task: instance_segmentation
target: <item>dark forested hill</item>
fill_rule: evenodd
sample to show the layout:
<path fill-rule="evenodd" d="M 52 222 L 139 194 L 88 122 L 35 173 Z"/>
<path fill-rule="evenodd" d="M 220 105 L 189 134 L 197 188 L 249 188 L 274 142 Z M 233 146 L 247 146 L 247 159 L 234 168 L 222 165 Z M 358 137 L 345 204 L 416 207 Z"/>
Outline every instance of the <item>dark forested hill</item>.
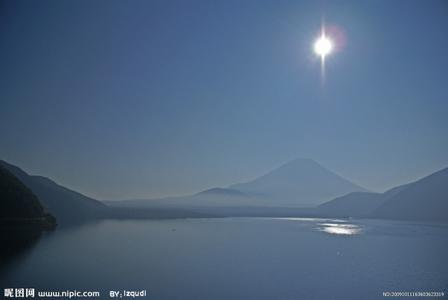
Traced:
<path fill-rule="evenodd" d="M 51 227 L 55 226 L 55 221 L 53 217 L 45 211 L 35 194 L 21 182 L 21 181 L 5 168 L 0 165 L 0 219 L 2 225 L 32 223 L 38 226 Z"/>

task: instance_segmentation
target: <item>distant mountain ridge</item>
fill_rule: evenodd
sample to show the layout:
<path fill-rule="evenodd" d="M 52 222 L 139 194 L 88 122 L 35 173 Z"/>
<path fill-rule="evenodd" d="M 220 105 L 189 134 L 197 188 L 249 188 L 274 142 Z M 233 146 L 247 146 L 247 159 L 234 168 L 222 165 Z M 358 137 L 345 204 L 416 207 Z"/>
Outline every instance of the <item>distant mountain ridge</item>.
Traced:
<path fill-rule="evenodd" d="M 284 205 L 285 202 L 272 200 L 265 191 L 270 189 L 276 191 L 284 182 L 279 178 L 284 178 L 283 174 L 295 174 L 295 176 L 285 176 L 295 180 L 304 178 L 303 173 L 297 171 L 297 166 L 307 165 L 318 174 L 322 172 L 331 179 L 338 175 L 330 175 L 323 169 L 313 161 L 309 160 L 296 160 L 250 182 L 241 184 L 232 185 L 228 188 L 220 188 L 210 189 L 191 196 L 158 199 L 109 202 L 112 206 L 149 207 L 161 207 L 166 206 L 190 208 L 196 211 L 212 213 L 224 216 L 284 216 L 336 218 L 380 218 L 401 220 L 434 221 L 448 222 L 447 214 L 448 208 L 448 168 L 434 173 L 414 182 L 395 187 L 383 193 L 376 193 L 368 192 L 355 185 L 355 189 L 361 189 L 361 191 L 349 192 L 313 207 L 301 207 L 294 205 Z M 312 182 L 320 176 L 314 176 L 311 181 L 299 180 L 299 182 Z M 326 185 L 321 184 L 314 187 L 325 190 Z M 286 183 L 293 187 L 294 183 Z"/>
<path fill-rule="evenodd" d="M 333 198 L 357 191 L 366 191 L 365 189 L 330 171 L 311 159 L 296 159 L 285 164 L 249 182 L 232 185 L 226 188 L 212 188 L 193 195 L 155 199 L 128 200 L 116 202 L 108 201 L 107 203 L 114 206 L 147 207 L 160 207 L 164 206 L 193 207 L 203 206 L 209 207 L 308 207 L 315 206 Z"/>
<path fill-rule="evenodd" d="M 193 218 L 202 217 L 212 217 L 213 215 L 180 209 L 175 207 L 163 208 L 140 209 L 127 207 L 113 207 L 106 205 L 102 202 L 89 197 L 60 185 L 48 178 L 40 176 L 30 175 L 18 167 L 1 160 L 0 161 L 0 166 L 12 174 L 39 198 L 40 202 L 45 209 L 57 218 L 58 225 L 65 226 L 69 226 L 102 219 L 133 219 L 184 218 L 189 217 Z"/>
<path fill-rule="evenodd" d="M 348 218 L 374 218 L 404 220 L 447 222 L 448 200 L 448 167 L 414 182 L 396 187 L 383 193 L 371 193 L 324 168 L 312 160 L 300 159 L 286 164 L 250 182 L 233 185 L 228 188 L 212 188 L 190 196 L 143 200 L 105 201 L 101 202 L 66 188 L 45 177 L 29 175 L 19 168 L 0 160 L 0 166 L 12 174 L 37 196 L 46 210 L 55 215 L 61 225 L 80 223 L 90 220 L 109 218 L 115 219 L 156 218 L 171 218 L 229 216 L 282 216 Z M 319 202 L 330 194 L 335 194 L 331 201 Z M 307 207 L 303 204 L 309 203 L 309 199 L 315 200 L 317 204 Z"/>
<path fill-rule="evenodd" d="M 222 195 L 235 196 L 239 196 L 243 197 L 247 196 L 246 194 L 238 190 L 229 188 L 212 188 L 198 193 L 195 195 Z"/>

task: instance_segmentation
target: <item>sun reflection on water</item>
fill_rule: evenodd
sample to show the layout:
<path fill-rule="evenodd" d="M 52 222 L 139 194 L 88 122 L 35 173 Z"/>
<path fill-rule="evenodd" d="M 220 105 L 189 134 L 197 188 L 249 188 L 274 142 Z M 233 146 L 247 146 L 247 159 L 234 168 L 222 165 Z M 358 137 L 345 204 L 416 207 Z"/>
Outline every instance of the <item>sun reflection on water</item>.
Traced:
<path fill-rule="evenodd" d="M 320 223 L 318 229 L 318 230 L 329 234 L 340 235 L 356 235 L 361 233 L 362 229 L 360 226 L 353 224 L 330 223 L 329 223 Z"/>

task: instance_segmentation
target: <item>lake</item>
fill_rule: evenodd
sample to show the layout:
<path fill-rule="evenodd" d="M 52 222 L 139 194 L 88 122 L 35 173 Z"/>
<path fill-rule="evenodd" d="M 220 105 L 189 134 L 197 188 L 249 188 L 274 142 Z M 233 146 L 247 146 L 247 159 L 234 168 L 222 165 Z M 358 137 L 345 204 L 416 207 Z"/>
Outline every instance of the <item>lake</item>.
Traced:
<path fill-rule="evenodd" d="M 148 299 L 384 299 L 382 292 L 435 291 L 448 293 L 447 251 L 448 247 L 448 226 L 444 225 L 370 220 L 349 220 L 282 218 L 219 218 L 211 219 L 103 221 L 78 227 L 57 230 L 51 233 L 45 233 L 33 247 L 17 257 L 1 270 L 1 287 L 32 287 L 38 290 L 90 290 L 102 292 L 102 298 L 109 299 L 109 290 L 146 290 Z"/>

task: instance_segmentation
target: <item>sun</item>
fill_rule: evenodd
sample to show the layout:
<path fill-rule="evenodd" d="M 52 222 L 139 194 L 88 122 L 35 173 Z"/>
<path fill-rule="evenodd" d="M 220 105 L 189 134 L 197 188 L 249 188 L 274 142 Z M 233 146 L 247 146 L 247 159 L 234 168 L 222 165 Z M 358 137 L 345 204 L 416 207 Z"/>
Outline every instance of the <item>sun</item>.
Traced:
<path fill-rule="evenodd" d="M 313 45 L 313 49 L 315 54 L 320 57 L 321 69 L 321 82 L 324 83 L 325 81 L 325 73 L 326 56 L 332 53 L 334 49 L 334 44 L 330 36 L 327 36 L 326 33 L 325 26 L 322 24 L 321 32 L 320 35 L 315 41 Z"/>
<path fill-rule="evenodd" d="M 315 41 L 314 46 L 314 52 L 322 58 L 331 53 L 333 49 L 333 42 L 324 34 L 326 33 L 322 33 L 320 37 Z"/>

